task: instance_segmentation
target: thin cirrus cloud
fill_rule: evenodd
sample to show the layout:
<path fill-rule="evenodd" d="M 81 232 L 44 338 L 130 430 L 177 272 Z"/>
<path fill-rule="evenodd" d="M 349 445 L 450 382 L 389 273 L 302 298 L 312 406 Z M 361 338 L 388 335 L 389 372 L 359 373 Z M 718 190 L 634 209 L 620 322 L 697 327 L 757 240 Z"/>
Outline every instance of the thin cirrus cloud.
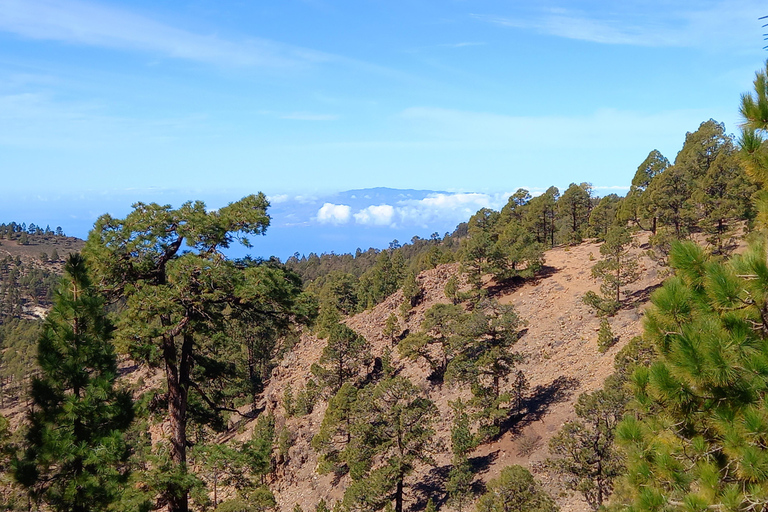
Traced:
<path fill-rule="evenodd" d="M 301 66 L 337 60 L 336 56 L 314 50 L 292 46 L 260 38 L 250 38 L 239 41 L 225 39 L 214 35 L 202 35 L 172 26 L 129 11 L 75 0 L 0 0 L 0 30 L 31 39 L 60 41 L 66 43 L 155 53 L 166 57 L 234 67 L 265 67 L 280 68 Z"/>
<path fill-rule="evenodd" d="M 545 35 L 604 44 L 655 47 L 689 47 L 712 44 L 719 46 L 741 44 L 753 32 L 755 19 L 765 14 L 763 3 L 756 0 L 730 0 L 717 2 L 702 2 L 697 10 L 691 11 L 689 4 L 685 9 L 676 9 L 674 2 L 654 5 L 644 4 L 638 9 L 629 4 L 625 7 L 617 5 L 603 16 L 589 16 L 574 10 L 561 8 L 544 10 L 535 14 L 506 15 L 470 14 L 476 20 L 505 27 L 533 31 Z"/>
<path fill-rule="evenodd" d="M 201 118 L 194 116 L 159 119 L 149 122 L 142 122 L 138 119 L 106 115 L 102 105 L 97 102 L 59 102 L 48 94 L 36 93 L 0 94 L 0 146 L 10 146 L 46 149 L 89 149 L 143 144 L 166 143 L 188 134 L 190 130 L 200 126 Z"/>
<path fill-rule="evenodd" d="M 557 127 L 558 131 L 569 135 L 558 140 L 558 146 L 561 150 L 591 147 L 604 148 L 604 140 L 611 140 L 614 147 L 654 146 L 660 138 L 675 140 L 682 134 L 696 126 L 713 112 L 694 110 L 675 110 L 647 113 L 603 108 L 583 116 L 519 116 L 429 107 L 410 107 L 400 112 L 399 118 L 426 140 L 440 141 L 448 147 L 493 148 L 508 148 L 546 150 L 551 149 L 551 135 L 553 127 Z"/>

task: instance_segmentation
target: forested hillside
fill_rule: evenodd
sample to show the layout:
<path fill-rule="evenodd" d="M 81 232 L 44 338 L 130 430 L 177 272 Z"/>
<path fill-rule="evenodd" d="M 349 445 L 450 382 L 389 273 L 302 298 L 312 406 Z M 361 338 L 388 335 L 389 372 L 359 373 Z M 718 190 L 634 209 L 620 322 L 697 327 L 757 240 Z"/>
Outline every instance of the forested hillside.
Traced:
<path fill-rule="evenodd" d="M 49 228 L 43 229 L 32 224 L 28 227 L 23 223 L 10 222 L 6 224 L 0 224 L 0 404 L 14 403 L 20 398 L 26 395 L 25 388 L 28 384 L 28 378 L 36 366 L 35 361 L 35 349 L 42 319 L 52 305 L 54 292 L 58 284 L 65 257 L 71 252 L 79 251 L 83 245 L 82 241 L 65 235 L 60 227 L 54 232 Z"/>
<path fill-rule="evenodd" d="M 295 256 L 287 260 L 227 260 L 222 251 L 265 233 L 270 223 L 267 198 L 259 192 L 214 211 L 198 200 L 177 207 L 138 203 L 125 218 L 100 216 L 84 245 L 49 229 L 13 224 L 0 226 L 0 344 L 0 385 L 0 494 L 6 510 L 215 510 L 219 511 L 532 510 L 762 510 L 766 509 L 768 340 L 768 273 L 765 234 L 768 206 L 768 98 L 768 74 L 760 72 L 752 95 L 741 98 L 746 130 L 737 142 L 713 119 L 692 130 L 672 162 L 654 149 L 637 168 L 626 196 L 596 196 L 589 182 L 575 182 L 562 191 L 553 186 L 535 197 L 520 188 L 500 211 L 482 209 L 451 233 L 348 255 Z"/>

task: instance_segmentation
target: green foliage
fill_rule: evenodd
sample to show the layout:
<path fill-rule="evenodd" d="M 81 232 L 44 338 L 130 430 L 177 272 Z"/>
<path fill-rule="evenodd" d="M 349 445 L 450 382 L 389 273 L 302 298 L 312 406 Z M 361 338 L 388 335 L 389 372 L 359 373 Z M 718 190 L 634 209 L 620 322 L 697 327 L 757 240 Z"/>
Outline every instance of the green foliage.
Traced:
<path fill-rule="evenodd" d="M 454 413 L 454 419 L 451 429 L 451 446 L 453 454 L 452 466 L 446 484 L 450 503 L 460 512 L 462 511 L 471 498 L 471 486 L 474 479 L 474 472 L 468 460 L 468 455 L 476 446 L 478 442 L 476 434 L 471 431 L 471 419 L 466 410 L 466 404 L 459 398 L 457 401 L 451 403 Z"/>
<path fill-rule="evenodd" d="M 46 307 L 52 304 L 54 290 L 58 284 L 59 276 L 50 268 L 28 259 L 23 259 L 18 256 L 13 258 L 9 255 L 0 260 L 0 323 L 12 320 L 28 319 L 29 315 L 25 311 L 25 306 L 36 305 Z"/>
<path fill-rule="evenodd" d="M 462 242 L 462 269 L 467 275 L 467 279 L 473 290 L 478 291 L 482 288 L 482 277 L 486 270 L 492 256 L 493 248 L 498 236 L 494 229 L 500 213 L 484 207 L 469 219 L 467 237 Z"/>
<path fill-rule="evenodd" d="M 524 223 L 529 230 L 534 233 L 537 243 L 551 247 L 555 246 L 555 235 L 557 230 L 555 224 L 557 217 L 556 213 L 557 211 L 556 207 L 560 194 L 559 190 L 554 186 L 549 188 L 542 194 L 531 199 L 528 204 L 528 207 L 524 215 Z"/>
<path fill-rule="evenodd" d="M 241 449 L 244 461 L 251 473 L 259 478 L 262 485 L 265 483 L 265 476 L 271 472 L 273 467 L 273 461 L 272 454 L 276 439 L 274 416 L 263 414 L 258 418 L 250 439 Z"/>
<path fill-rule="evenodd" d="M 596 237 L 603 240 L 611 227 L 618 223 L 618 210 L 622 200 L 615 194 L 610 194 L 601 198 L 597 204 L 592 210 L 589 217 L 589 226 L 588 235 Z"/>
<path fill-rule="evenodd" d="M 626 382 L 637 368 L 649 368 L 655 360 L 656 356 L 656 352 L 653 345 L 646 337 L 640 336 L 635 336 L 615 355 L 614 362 L 615 374 L 621 382 Z"/>
<path fill-rule="evenodd" d="M 294 406 L 294 414 L 301 416 L 307 415 L 312 412 L 317 401 L 321 394 L 321 389 L 313 379 L 309 379 L 303 389 L 300 389 L 296 395 Z"/>
<path fill-rule="evenodd" d="M 418 282 L 414 273 L 409 271 L 410 272 L 406 272 L 402 287 L 403 294 L 405 302 L 409 308 L 416 306 L 422 298 L 423 292 Z"/>
<path fill-rule="evenodd" d="M 433 463 L 430 456 L 436 448 L 432 423 L 437 419 L 438 411 L 433 402 L 423 396 L 422 392 L 404 377 L 394 377 L 357 391 L 347 383 L 329 406 L 328 421 L 324 421 L 320 433 L 313 441 L 313 446 L 322 451 L 326 470 L 345 464 L 353 480 L 344 497 L 345 505 L 376 510 L 382 509 L 390 500 L 388 496 L 394 491 L 395 511 L 402 512 L 403 506 L 405 479 L 413 470 L 416 463 Z"/>
<path fill-rule="evenodd" d="M 571 244 L 580 243 L 586 233 L 592 208 L 591 195 L 592 186 L 588 183 L 582 183 L 578 185 L 573 182 L 557 201 L 557 211 L 561 221 L 561 225 L 559 231 L 559 239 L 564 243 Z"/>
<path fill-rule="evenodd" d="M 607 234 L 604 242 L 599 249 L 603 258 L 592 267 L 592 276 L 602 281 L 600 289 L 602 297 L 590 291 L 585 296 L 583 301 L 600 315 L 614 315 L 621 305 L 621 293 L 624 287 L 634 282 L 639 278 L 637 257 L 630 254 L 628 249 L 632 241 L 631 236 L 627 229 L 622 227 L 614 227 Z"/>
<path fill-rule="evenodd" d="M 338 271 L 332 271 L 326 276 L 318 295 L 321 304 L 332 306 L 344 315 L 349 315 L 358 311 L 358 301 L 357 290 L 358 280 L 354 275 Z"/>
<path fill-rule="evenodd" d="M 222 486 L 231 486 L 238 490 L 250 488 L 253 484 L 247 474 L 248 465 L 245 454 L 236 447 L 231 447 L 224 444 L 195 445 L 190 454 L 192 462 L 200 468 L 198 474 L 213 490 L 213 506 L 215 510 L 219 504 L 218 493 Z"/>
<path fill-rule="evenodd" d="M 467 273 L 468 281 L 475 295 L 482 295 L 482 276 L 487 273 L 498 283 L 517 277 L 532 277 L 542 264 L 543 241 L 537 238 L 535 231 L 531 229 L 527 216 L 531 208 L 530 204 L 537 204 L 537 199 L 532 200 L 527 191 L 520 188 L 509 200 L 506 206 L 499 213 L 485 208 L 478 211 L 468 222 L 467 238 L 462 241 L 462 270 Z M 449 282 L 446 286 L 446 294 L 455 304 L 459 302 L 458 282 Z"/>
<path fill-rule="evenodd" d="M 355 380 L 364 369 L 369 365 L 372 358 L 370 351 L 370 345 L 367 340 L 345 324 L 337 322 L 326 329 L 328 341 L 317 363 L 312 365 L 312 372 L 321 382 L 323 386 L 329 388 L 334 393 L 339 390 L 344 383 L 350 380 Z"/>
<path fill-rule="evenodd" d="M 398 351 L 402 357 L 414 360 L 421 358 L 425 359 L 432 369 L 434 378 L 439 382 L 443 380 L 448 364 L 452 358 L 459 342 L 457 335 L 464 312 L 460 305 L 435 304 L 427 311 L 420 331 L 408 335 L 398 345 Z M 432 347 L 437 347 L 437 355 Z"/>
<path fill-rule="evenodd" d="M 92 290 L 83 258 L 72 254 L 65 265 L 66 277 L 57 293 L 54 306 L 45 323 L 38 344 L 38 361 L 42 373 L 33 379 L 31 396 L 33 407 L 30 413 L 24 453 L 13 469 L 15 476 L 35 500 L 41 499 L 53 510 L 72 511 L 105 510 L 120 497 L 121 485 L 129 478 L 124 466 L 130 453 L 124 435 L 133 418 L 133 409 L 129 392 L 115 390 L 117 371 L 116 355 L 110 341 L 113 329 L 103 310 L 103 303 Z"/>
<path fill-rule="evenodd" d="M 725 132 L 724 125 L 711 119 L 702 123 L 696 131 L 687 133 L 685 143 L 671 167 L 664 166 L 665 161 L 657 161 L 654 167 L 663 171 L 656 174 L 649 180 L 642 181 L 649 184 L 638 199 L 631 190 L 626 202 L 626 210 L 634 210 L 634 214 L 626 213 L 623 217 L 640 224 L 640 217 L 646 217 L 652 221 L 650 228 L 654 235 L 651 243 L 665 242 L 668 238 L 681 239 L 696 231 L 704 231 L 715 253 L 722 253 L 730 249 L 730 241 L 735 231 L 737 221 L 752 218 L 753 214 L 750 198 L 756 190 L 747 178 L 745 160 L 738 158 L 733 140 Z"/>
<path fill-rule="evenodd" d="M 273 494 L 266 486 L 260 486 L 250 493 L 247 499 L 237 498 L 232 499 L 222 502 L 215 510 L 215 512 L 265 512 L 269 510 L 273 510 L 277 507 L 277 503 Z"/>
<path fill-rule="evenodd" d="M 382 333 L 385 337 L 389 339 L 393 342 L 398 338 L 402 330 L 400 327 L 397 316 L 392 312 L 388 317 L 386 321 L 384 329 Z"/>
<path fill-rule="evenodd" d="M 444 293 L 447 298 L 451 300 L 452 304 L 456 305 L 460 302 L 459 287 L 459 283 L 458 278 L 455 274 L 448 279 L 445 285 L 444 289 Z"/>
<path fill-rule="evenodd" d="M 478 443 L 477 437 L 471 430 L 471 419 L 467 411 L 466 403 L 459 399 L 450 403 L 454 413 L 454 420 L 451 429 L 451 447 L 454 457 L 459 460 L 466 459 L 469 453 L 474 450 Z"/>
<path fill-rule="evenodd" d="M 622 383 L 615 377 L 610 377 L 601 390 L 580 395 L 574 409 L 579 420 L 567 422 L 549 444 L 550 453 L 557 458 L 547 460 L 547 465 L 565 478 L 566 486 L 570 489 L 580 492 L 593 510 L 598 510 L 612 493 L 614 481 L 624 470 L 623 461 L 614 444 L 616 428 L 624 413 L 628 397 L 623 389 Z"/>
<path fill-rule="evenodd" d="M 293 416 L 296 412 L 294 398 L 293 390 L 290 383 L 286 385 L 282 399 L 282 405 L 286 416 L 289 417 Z"/>
<path fill-rule="evenodd" d="M 0 414 L 0 510 L 6 511 L 18 510 L 22 510 L 23 505 L 27 505 L 27 497 L 21 488 L 16 483 L 13 478 L 12 464 L 17 448 L 13 442 L 9 421 Z"/>
<path fill-rule="evenodd" d="M 476 415 L 480 421 L 480 427 L 485 437 L 492 437 L 498 434 L 500 424 L 510 411 L 505 406 L 511 399 L 510 393 L 502 392 L 502 386 L 513 372 L 515 364 L 521 359 L 520 355 L 511 351 L 511 347 L 518 341 L 523 323 L 511 305 L 502 305 L 494 301 L 487 301 L 461 319 L 461 325 L 456 342 L 458 348 L 446 371 L 447 380 L 470 384 L 473 396 L 469 404 L 477 411 Z"/>
<path fill-rule="evenodd" d="M 277 446 L 278 464 L 287 465 L 289 451 L 295 440 L 295 436 L 287 427 L 283 427 L 280 431 L 277 437 Z"/>
<path fill-rule="evenodd" d="M 518 465 L 505 467 L 498 478 L 490 481 L 486 492 L 477 502 L 477 512 L 555 512 L 559 509 L 550 496 L 542 489 L 540 484 L 536 482 L 528 470 Z"/>
<path fill-rule="evenodd" d="M 374 306 L 396 291 L 400 287 L 404 277 L 405 263 L 402 251 L 398 249 L 393 251 L 383 251 L 378 254 L 375 264 L 361 276 L 358 283 L 357 294 L 359 302 L 366 309 Z"/>
<path fill-rule="evenodd" d="M 765 244 L 752 244 L 744 254 L 725 262 L 709 260 L 701 248 L 689 243 L 673 245 L 670 260 L 677 273 L 652 295 L 653 307 L 647 312 L 644 335 L 653 343 L 658 358 L 649 369 L 638 368 L 632 379 L 636 397 L 631 405 L 634 413 L 621 423 L 617 435 L 627 454 L 624 502 L 631 503 L 634 510 L 656 509 L 665 510 L 689 503 L 701 508 L 736 510 L 748 509 L 754 503 L 765 501 L 766 453 L 761 447 L 768 431 L 764 425 L 766 397 L 768 393 L 768 347 L 766 318 L 768 275 Z"/>
<path fill-rule="evenodd" d="M 39 371 L 37 360 L 37 342 L 40 336 L 42 328 L 42 322 L 37 320 L 11 319 L 0 324 L 0 385 L 0 406 L 5 406 L 8 400 L 12 401 L 21 399 L 27 392 L 30 377 Z"/>
<path fill-rule="evenodd" d="M 347 450 L 353 436 L 353 425 L 359 424 L 361 412 L 358 401 L 358 390 L 348 382 L 343 384 L 334 397 L 330 400 L 319 431 L 312 439 L 311 444 L 314 450 L 319 453 L 318 472 L 322 474 L 333 472 L 338 475 L 346 474 L 349 470 L 351 461 L 347 459 L 351 452 Z"/>
<path fill-rule="evenodd" d="M 651 195 L 646 192 L 653 179 L 667 169 L 670 165 L 669 160 L 658 151 L 654 149 L 640 165 L 633 178 L 629 192 L 621 202 L 617 213 L 619 221 L 623 223 L 632 222 L 635 226 L 655 234 L 657 229 L 657 217 Z"/>
<path fill-rule="evenodd" d="M 613 346 L 616 341 L 616 337 L 615 337 L 608 320 L 606 317 L 602 317 L 600 322 L 600 326 L 598 334 L 598 339 L 597 341 L 598 349 L 601 353 L 605 352 Z"/>
<path fill-rule="evenodd" d="M 199 474 L 213 490 L 213 508 L 219 511 L 218 490 L 225 486 L 236 491 L 239 497 L 245 499 L 244 503 L 252 503 L 253 495 L 261 495 L 269 504 L 269 498 L 264 494 L 265 476 L 272 471 L 273 464 L 272 455 L 275 439 L 274 416 L 262 414 L 258 419 L 249 441 L 244 444 L 202 444 L 195 446 L 191 453 L 193 463 L 200 468 Z M 232 508 L 238 502 L 231 500 L 220 505 Z M 249 510 L 260 510 L 258 507 Z"/>
<path fill-rule="evenodd" d="M 515 376 L 510 394 L 510 405 L 511 411 L 515 414 L 520 414 L 523 408 L 528 390 L 530 386 L 528 381 L 523 371 L 522 370 L 518 370 Z"/>
<path fill-rule="evenodd" d="M 123 348 L 136 358 L 165 367 L 168 411 L 171 430 L 171 457 L 176 466 L 186 466 L 187 426 L 192 420 L 204 421 L 216 429 L 224 424 L 221 414 L 232 406 L 222 406 L 221 381 L 228 376 L 227 354 L 221 354 L 215 335 L 223 326 L 245 319 L 250 323 L 266 322 L 275 331 L 286 332 L 296 323 L 307 323 L 313 316 L 314 304 L 301 295 L 301 283 L 297 276 L 273 262 L 228 261 L 220 253 L 236 241 L 250 247 L 247 235 L 263 235 L 269 223 L 266 196 L 259 193 L 210 212 L 202 202 L 188 202 L 176 210 L 166 205 L 137 203 L 125 219 L 116 219 L 108 215 L 100 217 L 89 237 L 86 249 L 100 288 L 111 299 L 121 301 L 122 309 L 116 335 Z M 172 511 L 186 511 L 187 495 L 184 491 L 166 495 Z M 183 468 L 173 472 L 184 475 Z"/>
<path fill-rule="evenodd" d="M 459 305 L 437 304 L 427 311 L 420 330 L 407 336 L 397 347 L 401 356 L 414 360 L 421 358 L 427 361 L 433 371 L 431 378 L 441 384 L 445 378 L 450 381 L 470 384 L 473 395 L 471 405 L 476 410 L 486 435 L 494 436 L 499 424 L 508 411 L 504 406 L 511 398 L 508 393 L 502 393 L 502 384 L 506 382 L 520 356 L 509 350 L 517 342 L 523 324 L 511 305 L 500 305 L 496 301 L 486 300 L 481 302 L 470 312 L 466 312 Z"/>

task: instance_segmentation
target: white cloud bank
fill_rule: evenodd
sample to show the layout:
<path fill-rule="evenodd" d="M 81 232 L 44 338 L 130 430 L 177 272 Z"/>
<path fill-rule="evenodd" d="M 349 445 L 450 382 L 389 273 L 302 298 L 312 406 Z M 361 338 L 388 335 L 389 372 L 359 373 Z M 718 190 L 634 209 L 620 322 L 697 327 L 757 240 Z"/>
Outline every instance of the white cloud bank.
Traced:
<path fill-rule="evenodd" d="M 366 225 L 383 226 L 392 225 L 395 217 L 395 209 L 393 206 L 386 204 L 380 205 L 372 205 L 354 214 L 355 221 L 359 224 Z"/>
<path fill-rule="evenodd" d="M 479 209 L 486 208 L 500 209 L 507 201 L 509 193 L 490 194 L 476 193 L 435 193 L 421 199 L 410 199 L 399 201 L 393 205 L 387 204 L 370 205 L 354 213 L 349 205 L 326 203 L 317 211 L 316 220 L 323 224 L 342 224 L 353 222 L 361 226 L 378 227 L 413 227 L 426 228 L 447 223 L 457 224 L 465 221 Z"/>
<path fill-rule="evenodd" d="M 317 216 L 317 221 L 324 224 L 343 224 L 348 222 L 351 217 L 351 207 L 347 205 L 329 203 L 325 203 L 318 211 Z"/>

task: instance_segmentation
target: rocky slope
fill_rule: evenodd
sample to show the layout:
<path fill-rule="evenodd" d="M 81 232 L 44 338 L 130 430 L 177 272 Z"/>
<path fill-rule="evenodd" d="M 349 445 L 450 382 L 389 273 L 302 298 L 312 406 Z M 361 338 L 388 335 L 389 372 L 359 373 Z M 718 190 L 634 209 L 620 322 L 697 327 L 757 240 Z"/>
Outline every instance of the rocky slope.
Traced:
<path fill-rule="evenodd" d="M 480 446 L 472 455 L 474 464 L 480 468 L 478 479 L 483 482 L 495 477 L 508 464 L 519 464 L 529 467 L 557 499 L 564 512 L 588 511 L 586 503 L 577 495 L 562 491 L 555 476 L 546 473 L 540 463 L 548 457 L 548 441 L 567 420 L 574 419 L 573 405 L 579 394 L 596 390 L 612 372 L 614 355 L 633 337 L 641 333 L 643 310 L 650 293 L 663 280 L 663 269 L 645 255 L 641 246 L 632 250 L 640 256 L 642 279 L 628 287 L 627 305 L 609 322 L 619 342 L 604 354 L 597 350 L 598 320 L 580 300 L 586 291 L 599 289 L 589 270 L 599 256 L 599 243 L 585 243 L 578 246 L 552 249 L 546 253 L 544 270 L 539 278 L 521 285 L 500 289 L 488 288 L 500 302 L 513 304 L 527 324 L 527 330 L 515 347 L 526 359 L 520 366 L 529 381 L 532 410 L 525 419 L 508 429 L 497 442 Z M 286 418 L 281 402 L 284 391 L 289 384 L 296 391 L 310 378 L 310 365 L 319 358 L 325 342 L 307 334 L 274 372 L 265 394 L 265 407 L 276 415 L 278 428 L 285 426 L 293 433 L 294 440 L 284 467 L 271 484 L 282 510 L 291 510 L 297 502 L 306 510 L 312 510 L 321 497 L 330 503 L 341 498 L 347 483 L 346 477 L 337 482 L 330 476 L 320 476 L 314 471 L 318 460 L 308 443 L 321 424 L 326 404 L 321 400 L 310 415 Z M 450 385 L 434 386 L 427 379 L 429 370 L 425 362 L 400 361 L 394 349 L 395 363 L 401 367 L 401 373 L 428 392 L 437 405 L 444 420 L 437 428 L 437 435 L 449 448 L 452 413 L 448 402 L 460 396 L 468 396 L 468 392 Z M 437 467 L 421 467 L 409 478 L 406 499 L 412 510 L 422 509 L 429 497 L 440 503 L 444 498 L 443 482 L 450 468 L 450 450 L 436 456 Z M 370 341 L 375 356 L 381 356 L 387 346 L 394 348 L 391 341 L 382 334 L 386 320 L 402 303 L 402 294 L 397 292 L 375 308 L 348 319 L 347 324 Z M 443 291 L 446 281 L 458 271 L 458 264 L 450 264 L 422 273 L 418 279 L 424 293 L 424 300 L 412 310 L 403 328 L 417 330 L 426 310 L 434 304 L 447 301 Z M 240 436 L 248 437 L 247 427 Z"/>

